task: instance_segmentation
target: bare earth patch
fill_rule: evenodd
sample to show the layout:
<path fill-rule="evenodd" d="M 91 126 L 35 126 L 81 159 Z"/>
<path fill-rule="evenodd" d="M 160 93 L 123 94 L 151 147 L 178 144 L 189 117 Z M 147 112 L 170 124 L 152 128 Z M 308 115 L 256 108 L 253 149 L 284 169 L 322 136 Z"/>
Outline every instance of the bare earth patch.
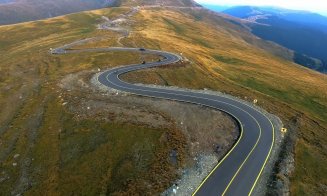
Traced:
<path fill-rule="evenodd" d="M 159 99 L 149 98 L 113 91 L 100 90 L 89 82 L 94 73 L 85 71 L 66 76 L 61 82 L 60 87 L 65 90 L 62 95 L 62 101 L 66 106 L 68 110 L 74 114 L 74 118 L 83 119 L 95 119 L 108 122 L 129 123 L 141 126 L 164 129 L 176 127 L 178 131 L 182 133 L 186 139 L 186 148 L 185 155 L 173 150 L 168 157 L 173 164 L 178 160 L 183 159 L 183 166 L 178 168 L 179 174 L 182 178 L 179 182 L 181 187 L 191 185 L 193 191 L 202 180 L 224 154 L 228 151 L 238 138 L 239 131 L 236 122 L 229 116 L 219 111 L 196 105 Z M 189 175 L 184 174 L 195 174 L 192 178 L 196 177 L 198 180 L 191 180 Z M 80 93 L 84 96 L 75 96 Z"/>

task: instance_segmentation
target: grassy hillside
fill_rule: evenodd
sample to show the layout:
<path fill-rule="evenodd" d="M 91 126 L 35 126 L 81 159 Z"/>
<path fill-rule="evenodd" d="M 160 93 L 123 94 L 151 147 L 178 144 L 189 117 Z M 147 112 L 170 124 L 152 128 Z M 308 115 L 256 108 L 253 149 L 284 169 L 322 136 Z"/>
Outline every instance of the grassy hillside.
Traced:
<path fill-rule="evenodd" d="M 176 169 L 167 164 L 168 159 L 161 160 L 173 149 L 177 149 L 183 142 L 175 140 L 179 133 L 173 128 L 153 128 L 143 125 L 120 123 L 110 123 L 97 119 L 77 119 L 64 105 L 63 97 L 65 93 L 58 85 L 61 79 L 69 73 L 93 69 L 103 66 L 134 63 L 138 62 L 138 55 L 122 53 L 60 56 L 49 55 L 49 48 L 62 45 L 89 36 L 108 36 L 108 40 L 118 36 L 114 33 L 105 33 L 97 32 L 94 25 L 100 16 L 100 12 L 95 12 L 65 16 L 51 20 L 34 22 L 10 26 L 0 27 L 0 51 L 1 55 L 0 72 L 0 102 L 3 106 L 0 115 L 0 186 L 1 194 L 17 194 L 23 192 L 27 195 L 60 195 L 65 193 L 78 194 L 107 194 L 129 190 L 126 186 L 128 180 L 135 184 L 136 191 L 144 191 L 142 183 L 149 181 L 159 184 L 153 191 L 162 191 L 176 176 Z M 112 17 L 128 11 L 128 9 L 103 10 L 101 14 Z M 77 97 L 83 100 L 88 95 L 75 93 L 70 96 Z M 74 104 L 74 99 L 65 97 L 66 101 Z M 164 171 L 165 175 L 159 176 L 155 175 Z M 171 138 L 168 140 L 162 140 L 166 136 Z M 142 157 L 135 157 L 140 153 Z"/>
<path fill-rule="evenodd" d="M 327 99 L 327 75 L 320 74 L 290 62 L 275 57 L 243 41 L 240 37 L 244 37 L 244 32 L 219 18 L 199 17 L 204 14 L 192 11 L 176 14 L 176 12 L 162 10 L 159 15 L 154 11 L 143 12 L 139 19 L 148 21 L 140 33 L 146 38 L 158 43 L 165 39 L 165 42 L 158 47 L 165 50 L 180 52 L 195 63 L 190 67 L 172 69 L 160 69 L 153 72 L 170 85 L 176 85 L 191 88 L 208 88 L 222 91 L 242 97 L 246 97 L 250 100 L 256 98 L 260 100 L 258 104 L 281 117 L 292 133 L 296 132 L 298 138 L 295 151 L 296 165 L 295 171 L 292 177 L 292 191 L 295 195 L 302 194 L 316 195 L 323 192 L 323 184 L 326 184 L 326 169 L 323 165 L 327 163 L 326 151 Z M 154 25 L 154 21 L 162 21 Z M 298 122 L 293 127 L 293 121 Z"/>
<path fill-rule="evenodd" d="M 327 47 L 326 49 L 327 42 L 326 37 L 327 27 L 327 18 L 318 14 L 307 12 L 273 8 L 242 6 L 235 6 L 222 12 L 226 14 L 251 21 L 255 20 L 257 23 L 251 22 L 247 24 L 251 29 L 252 33 L 261 38 L 281 45 L 295 52 L 293 59 L 297 63 L 320 72 L 325 73 L 327 70 L 326 60 L 327 56 Z"/>
<path fill-rule="evenodd" d="M 126 0 L 117 0 L 116 3 L 117 4 L 123 6 L 138 6 L 153 5 L 172 6 L 180 6 L 185 7 L 200 6 L 193 0 L 154 0 L 132 0 L 134 1 Z"/>
<path fill-rule="evenodd" d="M 40 19 L 53 17 L 66 14 L 71 13 L 87 10 L 97 9 L 105 7 L 111 5 L 105 0 L 94 0 L 90 1 L 78 0 L 58 0 L 54 1 L 48 0 L 17 0 L 7 4 L 0 5 L 0 25 L 11 24 L 28 21 L 36 20 Z"/>
<path fill-rule="evenodd" d="M 221 91 L 250 100 L 257 98 L 260 106 L 281 117 L 291 133 L 298 136 L 295 150 L 296 168 L 292 176 L 292 193 L 296 195 L 301 194 L 316 195 L 322 193 L 326 184 L 327 144 L 327 77 L 323 75 L 277 57 L 257 47 L 262 46 L 269 47 L 269 43 L 262 42 L 249 34 L 245 29 L 220 17 L 208 13 L 202 10 L 168 8 L 145 8 L 133 17 L 132 31 L 129 37 L 120 41 L 126 46 L 159 49 L 182 54 L 193 63 L 180 67 L 169 67 L 140 72 L 141 77 L 134 74 L 124 76 L 130 80 L 200 89 L 207 88 Z M 28 193 L 33 195 L 45 189 L 54 194 L 61 189 L 74 193 L 73 186 L 88 188 L 84 185 L 90 179 L 95 180 L 93 184 L 107 183 L 91 175 L 93 171 L 84 171 L 93 178 L 85 179 L 81 173 L 70 173 L 71 180 L 60 177 L 75 168 L 88 168 L 88 155 L 68 164 L 61 163 L 57 160 L 67 160 L 63 156 L 69 152 L 71 140 L 65 136 L 72 134 L 66 131 L 63 135 L 58 133 L 58 129 L 67 130 L 76 129 L 76 139 L 71 139 L 77 143 L 84 138 L 88 138 L 88 132 L 82 127 L 87 127 L 92 130 L 96 126 L 100 138 L 112 137 L 111 132 L 105 134 L 102 130 L 109 130 L 113 127 L 129 135 L 131 127 L 123 125 L 96 124 L 100 122 L 74 122 L 57 101 L 59 88 L 57 84 L 63 76 L 81 70 L 122 64 L 133 62 L 136 54 L 99 54 L 81 54 L 62 56 L 52 56 L 47 53 L 48 49 L 83 38 L 99 36 L 106 38 L 89 45 L 100 47 L 117 46 L 115 39 L 119 37 L 116 33 L 96 30 L 95 25 L 103 15 L 110 17 L 126 12 L 128 8 L 112 8 L 65 16 L 43 21 L 0 27 L 0 51 L 1 55 L 0 68 L 0 102 L 4 107 L 0 117 L 1 129 L 1 145 L 6 146 L 0 152 L 1 169 L 8 169 L 14 177 L 0 185 L 1 190 L 9 191 L 17 182 L 19 175 L 12 165 L 16 151 L 35 154 L 39 157 L 35 171 L 36 184 Z M 36 123 L 38 130 L 43 130 L 34 150 L 28 151 L 29 133 L 26 128 L 31 119 L 42 124 Z M 153 131 L 133 127 L 140 130 L 134 141 L 129 141 L 125 144 L 144 142 L 137 138 L 143 138 L 146 130 L 148 139 L 156 145 L 160 140 L 160 135 L 164 130 Z M 96 149 L 100 156 L 110 156 L 105 149 L 112 148 L 111 143 Z M 17 145 L 14 151 L 6 152 L 13 142 Z M 71 181 L 76 180 L 76 185 L 68 186 L 66 180 Z M 118 156 L 122 157 L 127 152 L 122 149 Z M 101 193 L 99 190 L 88 190 L 92 193 Z M 104 160 L 98 159 L 99 165 Z M 87 145 L 85 151 L 91 150 Z M 155 150 L 166 150 L 160 148 Z"/>
<path fill-rule="evenodd" d="M 126 0 L 91 0 L 87 1 L 83 0 L 58 0 L 54 1 L 50 0 L 17 0 L 12 2 L 10 1 L 6 1 L 0 2 L 0 25 L 12 24 L 29 21 L 37 20 L 41 19 L 54 17 L 66 14 L 78 12 L 86 10 L 90 10 L 102 8 L 112 6 L 128 6 L 151 5 L 178 6 L 200 6 L 192 0 L 159 0 L 155 1 L 151 0 L 138 0 L 134 1 Z"/>

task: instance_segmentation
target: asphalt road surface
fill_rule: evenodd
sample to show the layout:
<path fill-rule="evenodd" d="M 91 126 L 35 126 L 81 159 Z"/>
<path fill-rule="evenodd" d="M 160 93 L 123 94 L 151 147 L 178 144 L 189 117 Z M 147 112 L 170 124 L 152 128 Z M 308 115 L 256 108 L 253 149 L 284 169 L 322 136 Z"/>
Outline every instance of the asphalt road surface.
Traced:
<path fill-rule="evenodd" d="M 161 89 L 153 87 L 148 87 L 128 83 L 121 80 L 119 76 L 126 73 L 138 70 L 176 63 L 181 60 L 181 57 L 175 54 L 161 51 L 133 48 L 104 48 L 76 50 L 65 50 L 65 48 L 59 48 L 52 51 L 53 54 L 73 53 L 84 52 L 93 52 L 120 51 L 135 52 L 147 54 L 155 54 L 161 56 L 162 60 L 157 62 L 151 62 L 143 64 L 128 65 L 126 66 L 112 69 L 102 72 L 98 77 L 98 81 L 104 85 L 111 88 L 130 93 L 143 96 L 159 98 L 201 105 L 216 109 L 227 113 L 233 117 L 238 123 L 241 130 L 240 136 L 232 148 L 204 180 L 193 195 L 205 196 L 218 195 L 230 195 L 234 196 L 241 195 L 251 195 L 263 170 L 270 155 L 274 142 L 274 127 L 271 121 L 264 114 L 252 107 L 236 100 L 215 95 L 205 94 L 183 90 Z"/>

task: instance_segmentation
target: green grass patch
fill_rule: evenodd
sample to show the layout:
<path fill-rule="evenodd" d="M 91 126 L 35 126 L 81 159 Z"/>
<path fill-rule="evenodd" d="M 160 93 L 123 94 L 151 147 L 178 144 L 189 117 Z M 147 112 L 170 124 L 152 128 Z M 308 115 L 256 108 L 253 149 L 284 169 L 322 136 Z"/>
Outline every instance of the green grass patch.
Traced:
<path fill-rule="evenodd" d="M 90 194 L 92 195 L 101 193 L 103 188 L 107 189 L 107 193 L 112 193 L 124 190 L 128 181 L 135 181 L 148 171 L 152 162 L 155 161 L 157 151 L 163 147 L 164 143 L 159 142 L 160 136 L 165 132 L 162 130 L 158 130 L 139 127 L 140 126 L 114 124 L 102 122 L 96 122 L 92 120 L 72 121 L 70 115 L 65 117 L 63 131 L 60 137 L 61 161 L 60 161 L 62 177 L 59 182 L 59 188 L 63 193 Z"/>
<path fill-rule="evenodd" d="M 314 97 L 306 95 L 304 93 L 297 91 L 299 90 L 289 88 L 287 91 L 278 89 L 275 88 L 270 85 L 260 81 L 253 78 L 241 79 L 243 78 L 236 78 L 234 79 L 237 83 L 238 82 L 247 87 L 254 89 L 258 91 L 276 98 L 290 104 L 296 105 L 299 108 L 309 111 L 310 113 L 315 114 L 318 118 L 327 119 L 327 106 L 323 105 L 316 101 Z"/>
<path fill-rule="evenodd" d="M 184 29 L 186 28 L 182 27 L 184 26 L 172 20 L 166 18 L 162 18 L 165 23 L 169 26 L 173 28 L 176 33 L 182 35 L 184 34 L 186 30 Z"/>
<path fill-rule="evenodd" d="M 203 39 L 194 37 L 193 39 L 192 37 L 192 43 L 197 44 L 198 44 L 207 48 L 213 49 L 212 48 L 214 47 L 210 44 L 209 43 L 209 42 Z"/>
<path fill-rule="evenodd" d="M 189 14 L 193 16 L 195 21 L 202 21 L 203 19 L 203 14 L 198 12 L 192 11 L 190 11 Z"/>
<path fill-rule="evenodd" d="M 321 150 L 322 149 L 316 149 L 308 146 L 301 141 L 300 140 L 301 148 L 297 148 L 296 155 L 297 159 L 295 175 L 291 177 L 294 184 L 293 186 L 298 188 L 292 193 L 295 195 L 317 195 L 317 193 L 324 195 L 325 193 L 323 189 L 317 190 L 316 186 L 324 186 L 327 182 L 326 178 L 327 174 L 327 170 L 326 166 L 322 163 L 326 163 L 326 158 Z"/>
<path fill-rule="evenodd" d="M 243 60 L 236 58 L 224 56 L 216 54 L 217 55 L 213 55 L 213 58 L 218 61 L 228 64 L 237 65 L 249 65 L 252 63 L 249 63 Z"/>

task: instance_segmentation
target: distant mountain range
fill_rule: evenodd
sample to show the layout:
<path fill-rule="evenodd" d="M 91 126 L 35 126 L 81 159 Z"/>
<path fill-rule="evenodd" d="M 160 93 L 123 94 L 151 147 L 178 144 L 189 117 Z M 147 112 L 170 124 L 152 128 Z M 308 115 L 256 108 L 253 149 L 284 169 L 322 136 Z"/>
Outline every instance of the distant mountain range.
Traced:
<path fill-rule="evenodd" d="M 318 14 L 305 11 L 298 11 L 272 7 L 237 6 L 221 11 L 224 13 L 244 20 L 246 25 L 250 28 L 253 34 L 263 39 L 274 42 L 294 51 L 294 62 L 321 72 L 327 73 L 327 17 Z M 206 6 L 217 11 L 219 8 L 212 7 Z"/>
<path fill-rule="evenodd" d="M 154 5 L 158 5 L 171 6 L 175 6 L 188 7 L 201 6 L 193 0 L 115 0 L 116 2 L 116 4 L 124 6 L 135 6 Z"/>
<path fill-rule="evenodd" d="M 316 28 L 320 30 L 327 31 L 327 17 L 315 13 L 304 11 L 290 10 L 281 8 L 269 7 L 263 7 L 243 6 L 239 6 L 224 10 L 223 13 L 225 13 L 239 18 L 246 19 L 256 16 L 266 16 L 266 20 L 262 21 L 266 24 L 270 23 L 269 19 L 274 18 L 274 19 L 285 20 L 281 22 L 293 22 L 297 25 L 304 25 L 304 26 Z M 274 20 L 275 24 L 279 22 L 279 21 Z"/>
<path fill-rule="evenodd" d="M 0 0 L 0 25 L 11 24 L 28 21 L 30 21 L 52 17 L 80 11 L 102 8 L 114 4 L 117 0 Z"/>
<path fill-rule="evenodd" d="M 248 25 L 251 29 L 253 34 L 263 39 L 272 41 L 294 51 L 294 62 L 316 70 L 322 72 L 327 72 L 327 17 L 314 13 L 303 11 L 297 11 L 271 7 L 238 6 L 223 11 L 223 13 L 231 15 L 240 18 L 249 22 Z"/>
<path fill-rule="evenodd" d="M 201 6 L 192 0 L 131 0 L 66 0 L 0 0 L 0 25 L 13 24 L 23 22 L 49 18 L 66 14 L 89 10 L 98 9 L 111 6 L 123 6 L 156 5 L 179 6 Z"/>

